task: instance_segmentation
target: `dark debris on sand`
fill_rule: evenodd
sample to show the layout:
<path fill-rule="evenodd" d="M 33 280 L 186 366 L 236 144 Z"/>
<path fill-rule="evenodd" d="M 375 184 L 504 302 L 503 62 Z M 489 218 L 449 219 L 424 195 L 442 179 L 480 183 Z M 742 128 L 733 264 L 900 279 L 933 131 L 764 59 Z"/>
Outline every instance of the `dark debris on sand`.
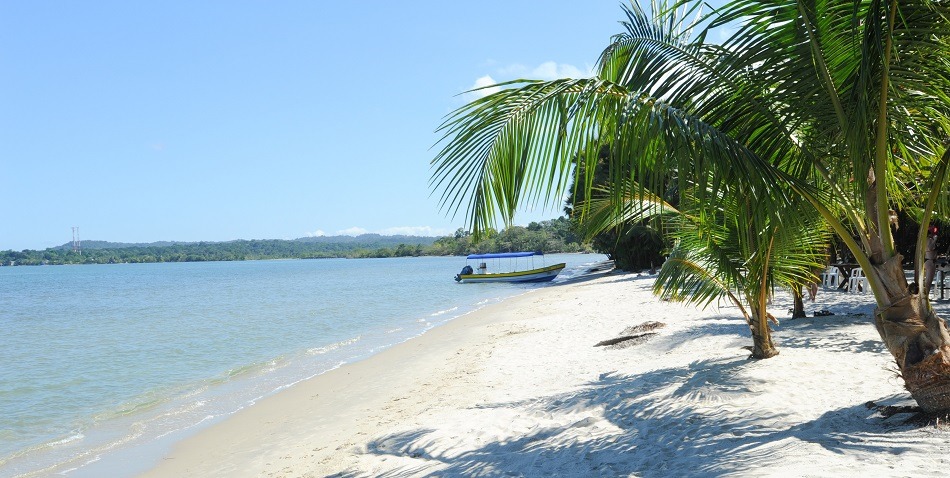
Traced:
<path fill-rule="evenodd" d="M 867 408 L 878 412 L 885 420 L 897 414 L 910 414 L 910 416 L 903 420 L 903 423 L 923 427 L 932 427 L 944 429 L 950 429 L 950 414 L 932 414 L 923 412 L 918 406 L 885 406 L 879 405 L 872 401 L 868 401 L 865 405 Z"/>
<path fill-rule="evenodd" d="M 602 341 L 594 345 L 596 348 L 602 346 L 610 350 L 622 349 L 642 344 L 658 334 L 655 330 L 666 326 L 665 322 L 649 321 L 635 326 L 628 327 L 622 331 L 618 337 Z"/>

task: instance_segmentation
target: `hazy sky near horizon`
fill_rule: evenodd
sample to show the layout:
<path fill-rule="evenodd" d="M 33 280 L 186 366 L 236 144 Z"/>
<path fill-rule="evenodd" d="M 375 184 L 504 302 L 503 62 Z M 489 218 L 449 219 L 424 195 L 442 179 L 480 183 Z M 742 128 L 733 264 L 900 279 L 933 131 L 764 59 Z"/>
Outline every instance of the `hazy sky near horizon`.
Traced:
<path fill-rule="evenodd" d="M 479 2 L 413 0 L 404 2 L 256 1 L 167 2 L 1 2 L 0 11 L 0 133 L 3 216 L 0 226 L 0 250 L 42 249 L 71 241 L 73 225 L 80 227 L 80 238 L 124 242 L 265 239 L 360 233 L 443 235 L 465 225 L 462 214 L 453 218 L 442 211 L 428 184 L 441 119 L 469 98 L 457 95 L 482 83 L 514 79 L 586 76 L 624 17 L 619 0 L 565 1 L 484 0 Z M 517 224 L 560 216 L 561 204 L 545 210 L 521 212 Z"/>

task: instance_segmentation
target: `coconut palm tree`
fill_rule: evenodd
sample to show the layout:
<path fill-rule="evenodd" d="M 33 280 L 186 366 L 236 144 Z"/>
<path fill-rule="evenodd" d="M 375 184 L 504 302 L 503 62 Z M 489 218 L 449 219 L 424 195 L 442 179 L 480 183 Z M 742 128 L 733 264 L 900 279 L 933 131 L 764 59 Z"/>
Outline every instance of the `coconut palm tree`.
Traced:
<path fill-rule="evenodd" d="M 693 193 L 684 194 L 679 208 L 675 208 L 658 196 L 644 191 L 629 181 L 596 189 L 594 197 L 581 205 L 589 210 L 583 223 L 589 233 L 620 227 L 627 223 L 660 218 L 675 246 L 660 270 L 653 291 L 662 298 L 705 307 L 724 300 L 738 308 L 749 327 L 753 341 L 752 358 L 765 359 L 779 354 L 772 338 L 769 322 L 779 323 L 765 308 L 773 296 L 776 285 L 792 290 L 817 280 L 813 272 L 826 262 L 830 234 L 818 215 L 801 200 L 764 210 L 754 206 L 748 199 L 725 191 L 715 200 L 698 201 Z M 618 196 L 624 198 L 618 213 L 616 201 Z M 609 189 L 623 188 L 619 195 Z"/>
<path fill-rule="evenodd" d="M 661 269 L 655 284 L 655 290 L 661 297 L 708 305 L 714 299 L 728 297 L 736 304 L 749 326 L 753 341 L 752 358 L 769 358 L 779 353 L 773 342 L 769 326 L 769 321 L 778 322 L 766 310 L 777 285 L 790 290 L 800 284 L 815 281 L 813 272 L 825 259 L 829 235 L 827 230 L 814 215 L 798 214 L 787 217 L 754 215 L 747 200 L 740 197 L 725 195 L 718 202 L 692 203 L 691 211 L 675 218 L 676 226 L 671 229 L 677 245 Z M 799 210 L 789 205 L 785 212 Z"/>
<path fill-rule="evenodd" d="M 542 82 L 520 80 L 502 85 L 503 90 L 457 109 L 442 123 L 445 145 L 433 161 L 433 187 L 443 190 L 442 203 L 451 210 L 464 208 L 474 231 L 491 226 L 496 216 L 510 224 L 517 206 L 563 197 L 572 155 L 579 151 L 590 161 L 602 145 L 609 144 L 619 166 L 611 168 L 619 185 L 626 174 L 648 191 L 673 179 L 682 195 L 691 190 L 700 204 L 714 204 L 724 193 L 747 200 L 752 214 L 767 215 L 774 204 L 788 204 L 789 191 L 806 200 L 840 238 L 866 273 L 877 304 L 874 321 L 889 351 L 893 354 L 909 391 L 926 412 L 950 412 L 950 340 L 945 323 L 933 312 L 926 295 L 908 286 L 889 226 L 889 209 L 922 208 L 915 268 L 921 269 L 930 214 L 947 211 L 945 185 L 950 154 L 945 146 L 950 128 L 950 20 L 947 4 L 928 1 L 858 0 L 851 2 L 738 0 L 710 14 L 702 14 L 698 2 L 684 0 L 672 5 L 654 3 L 650 16 L 635 3 L 625 9 L 624 32 L 615 36 L 601 56 L 596 77 Z M 727 25 L 736 32 L 721 45 L 705 41 L 714 29 Z"/>
<path fill-rule="evenodd" d="M 915 268 L 922 270 L 927 227 L 933 210 L 946 211 L 947 143 L 950 114 L 948 44 L 950 37 L 950 12 L 946 3 L 881 1 L 851 2 L 739 2 L 730 5 L 712 25 L 743 21 L 735 36 L 721 48 L 736 69 L 747 71 L 745 82 L 764 85 L 761 78 L 770 82 L 750 103 L 771 110 L 773 136 L 786 132 L 783 142 L 798 143 L 798 151 L 790 157 L 820 176 L 824 188 L 820 191 L 793 180 L 789 184 L 814 206 L 841 238 L 865 272 L 876 300 L 875 325 L 901 370 L 907 388 L 926 412 L 950 412 L 950 340 L 945 323 L 932 311 L 927 294 L 928 284 L 908 288 L 900 256 L 895 249 L 888 212 L 907 206 L 923 207 Z"/>

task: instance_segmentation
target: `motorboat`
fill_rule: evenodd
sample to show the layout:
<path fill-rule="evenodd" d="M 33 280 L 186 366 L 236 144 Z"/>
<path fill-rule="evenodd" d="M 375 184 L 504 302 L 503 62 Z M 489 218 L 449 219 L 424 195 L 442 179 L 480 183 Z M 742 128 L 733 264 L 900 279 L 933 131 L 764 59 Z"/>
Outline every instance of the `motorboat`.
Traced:
<path fill-rule="evenodd" d="M 504 253 L 473 254 L 466 257 L 466 261 L 477 261 L 475 268 L 468 264 L 455 276 L 455 280 L 460 283 L 497 282 L 512 282 L 519 283 L 552 281 L 565 267 L 566 263 L 560 263 L 548 266 L 535 267 L 535 262 L 539 256 L 543 263 L 543 254 L 539 252 L 508 252 Z M 488 262 L 492 262 L 492 270 L 488 268 Z"/>

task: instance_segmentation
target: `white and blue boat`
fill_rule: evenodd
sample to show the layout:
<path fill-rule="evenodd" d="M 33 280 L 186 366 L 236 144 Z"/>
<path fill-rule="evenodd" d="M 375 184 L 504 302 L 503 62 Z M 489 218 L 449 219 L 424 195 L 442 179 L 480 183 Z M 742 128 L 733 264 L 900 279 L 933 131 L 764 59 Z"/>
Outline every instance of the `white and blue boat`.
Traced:
<path fill-rule="evenodd" d="M 535 261 L 539 257 L 543 260 L 543 254 L 539 252 L 509 252 L 503 253 L 473 254 L 466 257 L 467 261 L 478 261 L 475 268 L 470 264 L 466 264 L 460 273 L 455 276 L 455 280 L 460 283 L 495 282 L 544 282 L 553 280 L 565 266 L 565 262 L 547 266 L 536 267 Z M 489 271 L 489 262 L 493 264 Z"/>

